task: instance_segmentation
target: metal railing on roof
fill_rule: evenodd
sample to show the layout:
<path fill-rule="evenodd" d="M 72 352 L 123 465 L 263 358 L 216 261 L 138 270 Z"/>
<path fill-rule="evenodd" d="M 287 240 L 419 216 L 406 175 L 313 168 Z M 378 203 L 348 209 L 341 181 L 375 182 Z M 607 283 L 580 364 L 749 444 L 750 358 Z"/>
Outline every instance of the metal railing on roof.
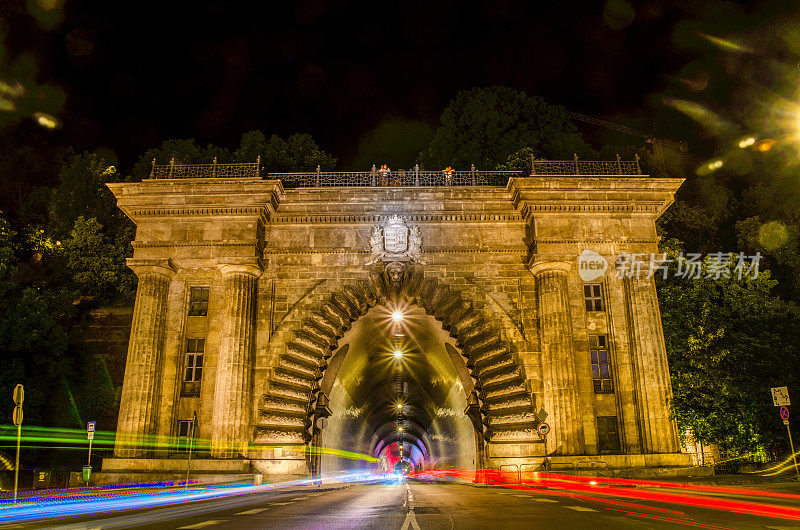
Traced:
<path fill-rule="evenodd" d="M 618 154 L 615 161 L 580 161 L 576 154 L 573 161 L 558 161 L 538 160 L 532 159 L 532 167 L 531 176 L 542 175 L 640 175 L 642 174 L 638 155 L 634 155 L 634 160 L 630 161 L 622 161 Z"/>
<path fill-rule="evenodd" d="M 213 178 L 260 177 L 260 155 L 254 163 L 230 163 L 218 164 L 216 156 L 211 164 L 186 164 L 176 163 L 174 158 L 167 164 L 156 164 L 156 158 L 153 159 L 151 169 L 150 178 L 159 179 L 200 178 Z"/>
<path fill-rule="evenodd" d="M 318 169 L 314 172 L 269 173 L 269 178 L 280 179 L 286 188 L 323 187 L 426 187 L 451 186 L 455 187 L 478 186 L 505 186 L 509 177 L 524 176 L 524 172 L 516 171 L 479 171 L 473 166 L 469 171 L 459 171 L 448 169 L 437 171 L 422 170 L 417 166 L 410 170 L 391 170 L 387 168 L 377 169 L 374 165 L 371 171 L 355 172 L 329 172 Z"/>
<path fill-rule="evenodd" d="M 322 171 L 318 166 L 316 171 L 306 172 L 267 173 L 266 178 L 281 180 L 285 188 L 336 187 L 458 187 L 481 186 L 505 186 L 509 178 L 529 176 L 523 171 L 486 171 L 476 170 L 474 164 L 468 171 L 459 171 L 449 168 L 437 171 L 421 170 L 418 165 L 409 170 L 391 170 L 384 166 L 380 170 L 374 165 L 370 171 Z M 638 156 L 632 161 L 622 161 L 618 155 L 617 161 L 582 161 L 576 157 L 571 161 L 531 160 L 532 170 L 530 176 L 599 176 L 608 175 L 629 176 L 642 174 Z M 157 179 L 202 178 L 257 178 L 262 176 L 259 156 L 255 163 L 236 163 L 218 164 L 216 157 L 211 164 L 176 164 L 173 158 L 169 164 L 158 164 L 153 160 L 150 178 Z"/>

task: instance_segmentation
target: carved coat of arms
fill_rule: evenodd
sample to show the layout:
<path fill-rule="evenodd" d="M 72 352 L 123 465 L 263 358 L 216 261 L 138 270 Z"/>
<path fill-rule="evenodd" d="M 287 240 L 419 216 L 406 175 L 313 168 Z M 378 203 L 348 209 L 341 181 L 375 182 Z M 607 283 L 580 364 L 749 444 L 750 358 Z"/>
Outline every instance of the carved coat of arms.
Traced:
<path fill-rule="evenodd" d="M 374 227 L 370 238 L 371 254 L 369 264 L 375 263 L 379 261 L 414 261 L 421 263 L 421 238 L 419 227 L 409 227 L 403 218 L 395 215 L 386 220 L 383 224 Z"/>

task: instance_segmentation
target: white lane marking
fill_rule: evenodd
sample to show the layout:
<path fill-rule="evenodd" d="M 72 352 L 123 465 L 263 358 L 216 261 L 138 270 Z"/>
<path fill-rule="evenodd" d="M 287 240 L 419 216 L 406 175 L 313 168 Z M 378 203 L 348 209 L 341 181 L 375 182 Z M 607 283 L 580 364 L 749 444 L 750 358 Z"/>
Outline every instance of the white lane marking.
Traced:
<path fill-rule="evenodd" d="M 407 501 L 409 510 L 402 526 L 400 530 L 407 530 L 410 528 L 413 530 L 421 530 L 421 529 L 416 519 L 415 514 L 413 508 L 413 504 L 414 496 L 406 482 L 405 485 L 407 492 Z"/>
<path fill-rule="evenodd" d="M 421 530 L 421 529 L 415 517 L 414 511 L 410 510 L 407 514 L 407 516 L 400 530 L 407 530 L 410 528 L 413 530 Z"/>
<path fill-rule="evenodd" d="M 539 502 L 554 503 L 559 501 L 543 498 L 536 498 L 532 500 Z"/>
<path fill-rule="evenodd" d="M 580 506 L 565 506 L 565 508 L 571 509 L 577 511 L 592 512 L 596 512 L 597 510 L 591 508 Z"/>
<path fill-rule="evenodd" d="M 248 511 L 239 512 L 233 515 L 247 515 L 256 514 L 267 510 L 267 508 L 255 508 L 257 509 L 246 510 Z"/>
<path fill-rule="evenodd" d="M 198 529 L 218 524 L 228 520 L 209 520 L 206 521 L 190 525 L 183 526 L 178 528 L 178 530 L 185 530 Z"/>

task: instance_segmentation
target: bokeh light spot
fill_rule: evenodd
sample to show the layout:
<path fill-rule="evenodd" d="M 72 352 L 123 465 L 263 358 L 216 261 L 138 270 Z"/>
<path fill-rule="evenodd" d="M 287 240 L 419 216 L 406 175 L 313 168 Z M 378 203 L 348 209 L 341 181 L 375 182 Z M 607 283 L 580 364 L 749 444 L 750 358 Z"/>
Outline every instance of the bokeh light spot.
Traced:
<path fill-rule="evenodd" d="M 761 246 L 767 250 L 776 250 L 785 244 L 788 238 L 788 231 L 785 225 L 778 221 L 771 221 L 762 225 L 759 229 L 758 239 Z"/>
<path fill-rule="evenodd" d="M 59 120 L 55 117 L 49 114 L 42 112 L 36 112 L 33 116 L 39 125 L 48 129 L 54 129 L 59 128 L 60 124 Z"/>
<path fill-rule="evenodd" d="M 635 17 L 635 11 L 631 3 L 625 0 L 609 0 L 604 4 L 603 15 L 603 19 L 605 23 L 609 28 L 617 30 L 622 29 L 630 25 L 633 21 Z"/>

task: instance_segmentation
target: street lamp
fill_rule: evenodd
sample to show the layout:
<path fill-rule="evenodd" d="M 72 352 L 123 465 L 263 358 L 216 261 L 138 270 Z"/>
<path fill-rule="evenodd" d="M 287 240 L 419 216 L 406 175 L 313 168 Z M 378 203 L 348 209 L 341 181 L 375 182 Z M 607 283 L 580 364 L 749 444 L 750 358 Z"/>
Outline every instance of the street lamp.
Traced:
<path fill-rule="evenodd" d="M 403 319 L 403 313 L 400 311 L 394 311 L 392 314 L 392 319 L 397 323 L 401 322 Z"/>
<path fill-rule="evenodd" d="M 405 406 L 401 403 L 397 403 L 396 408 L 399 410 L 403 409 L 403 406 Z"/>

